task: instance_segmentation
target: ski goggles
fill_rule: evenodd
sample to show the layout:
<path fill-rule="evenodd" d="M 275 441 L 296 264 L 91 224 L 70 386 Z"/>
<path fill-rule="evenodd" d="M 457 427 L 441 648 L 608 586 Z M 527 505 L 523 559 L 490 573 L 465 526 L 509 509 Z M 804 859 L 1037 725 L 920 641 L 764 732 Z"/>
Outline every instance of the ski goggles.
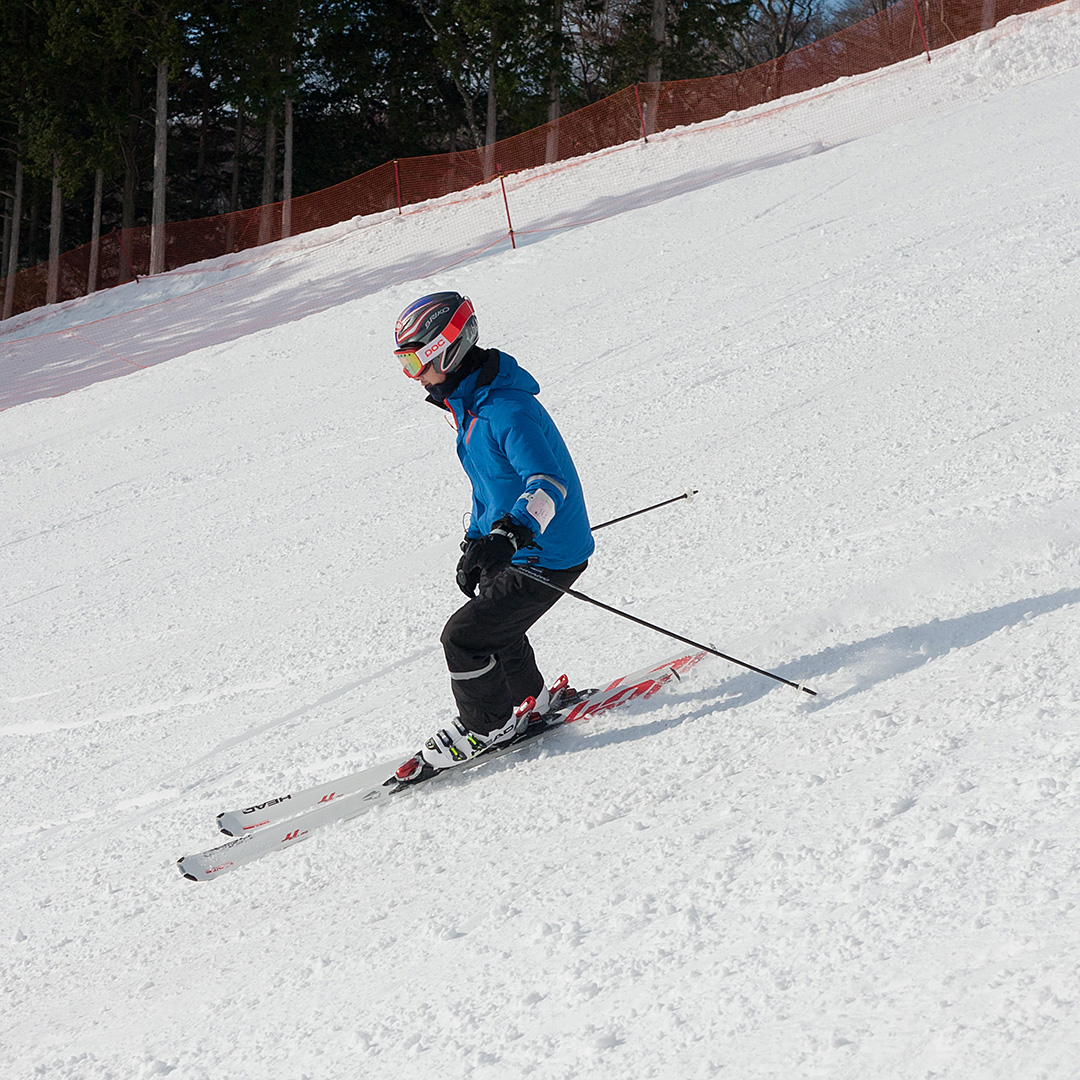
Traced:
<path fill-rule="evenodd" d="M 416 345 L 403 349 L 395 350 L 395 354 L 402 366 L 404 372 L 410 379 L 418 379 L 424 369 L 431 361 L 421 358 L 420 351 L 424 346 Z"/>

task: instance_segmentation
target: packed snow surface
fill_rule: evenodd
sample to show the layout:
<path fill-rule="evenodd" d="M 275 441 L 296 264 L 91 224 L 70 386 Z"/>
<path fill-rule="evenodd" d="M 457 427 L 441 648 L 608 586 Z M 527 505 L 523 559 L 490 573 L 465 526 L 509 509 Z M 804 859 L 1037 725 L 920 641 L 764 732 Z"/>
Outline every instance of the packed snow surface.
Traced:
<path fill-rule="evenodd" d="M 1080 52 L 1078 5 L 1019 18 L 948 53 L 988 90 L 879 132 L 461 264 L 450 274 L 400 283 L 61 397 L 33 400 L 0 414 L 2 558 L 0 1075 L 53 1080 L 343 1080 L 360 1077 L 756 1078 L 1069 1080 L 1080 1073 L 1080 530 L 1080 68 L 1038 72 L 1037 57 Z M 579 465 L 594 522 L 697 487 L 700 496 L 604 530 L 581 590 L 815 689 L 814 699 L 714 658 L 653 700 L 587 721 L 208 884 L 182 880 L 174 859 L 216 844 L 214 814 L 409 753 L 452 715 L 438 632 L 460 599 L 452 579 L 468 492 L 448 427 L 389 356 L 394 318 L 409 299 L 440 287 L 467 292 L 478 308 L 482 343 L 509 350 L 536 376 Z M 673 642 L 569 598 L 533 631 L 544 670 L 591 686 L 672 654 Z M 42 314 L 72 327 L 112 313 L 149 333 L 146 312 L 116 313 L 119 290 Z M 896 85 L 868 79 L 849 88 L 873 112 Z M 259 272 L 240 295 L 261 303 Z"/>

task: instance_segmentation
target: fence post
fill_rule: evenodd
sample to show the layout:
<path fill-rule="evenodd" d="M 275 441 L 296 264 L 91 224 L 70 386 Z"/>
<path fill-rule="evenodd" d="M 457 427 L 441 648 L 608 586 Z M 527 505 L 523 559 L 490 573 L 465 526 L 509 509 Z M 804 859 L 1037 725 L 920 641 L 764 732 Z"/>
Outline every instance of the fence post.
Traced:
<path fill-rule="evenodd" d="M 921 34 L 928 63 L 931 62 L 930 50 L 922 16 L 919 4 L 919 0 L 912 0 L 919 28 Z"/>
<path fill-rule="evenodd" d="M 634 90 L 639 120 L 643 142 L 647 144 L 647 136 L 639 90 L 639 84 L 635 82 L 634 86 Z"/>
<path fill-rule="evenodd" d="M 398 212 L 399 216 L 402 214 L 402 206 L 401 191 L 398 159 L 394 159 L 393 163 L 394 167 L 396 191 L 397 197 Z"/>
<path fill-rule="evenodd" d="M 516 250 L 516 244 L 514 231 L 511 220 L 503 174 L 500 168 L 498 173 L 504 202 L 504 206 L 507 218 L 512 248 Z"/>

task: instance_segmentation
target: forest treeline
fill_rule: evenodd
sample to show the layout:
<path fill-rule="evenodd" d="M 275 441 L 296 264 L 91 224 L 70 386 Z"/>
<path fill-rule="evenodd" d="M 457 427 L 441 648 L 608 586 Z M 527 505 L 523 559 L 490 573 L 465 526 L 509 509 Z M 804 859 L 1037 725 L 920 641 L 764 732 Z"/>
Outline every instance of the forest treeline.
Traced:
<path fill-rule="evenodd" d="M 220 214 L 322 189 L 396 158 L 482 146 L 556 118 L 636 82 L 694 78 L 741 70 L 781 55 L 885 6 L 884 0 L 854 0 L 826 9 L 823 0 L 187 0 L 0 0 L 0 182 L 4 222 L 0 276 L 40 262 L 112 229 Z"/>

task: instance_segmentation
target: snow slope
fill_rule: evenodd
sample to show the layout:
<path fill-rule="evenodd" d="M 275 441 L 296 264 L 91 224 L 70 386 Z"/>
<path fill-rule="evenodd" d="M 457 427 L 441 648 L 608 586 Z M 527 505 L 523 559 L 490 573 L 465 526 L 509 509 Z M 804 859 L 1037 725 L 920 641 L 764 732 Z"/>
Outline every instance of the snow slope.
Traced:
<path fill-rule="evenodd" d="M 1080 542 L 1080 394 L 1075 369 L 1080 321 L 1080 69 L 1075 67 L 771 168 L 750 172 L 415 283 L 403 282 L 129 376 L 7 410 L 0 419 L 2 562 L 0 1074 L 21 1079 L 332 1080 L 365 1076 L 595 1078 L 1073 1078 L 1079 1074 Z M 699 498 L 603 531 L 583 591 L 816 688 L 815 700 L 715 660 L 661 698 L 588 722 L 222 879 L 195 886 L 175 873 L 175 857 L 211 845 L 215 812 L 410 751 L 450 714 L 437 634 L 459 597 L 451 580 L 467 491 L 448 428 L 388 359 L 393 319 L 408 299 L 440 286 L 462 289 L 478 306 L 483 342 L 509 349 L 534 373 L 575 454 L 596 521 L 697 486 Z M 545 669 L 591 683 L 668 655 L 669 641 L 567 599 L 533 633 Z M 966 50 L 973 71 L 1012 72 L 1027 57 L 1080 47 L 1077 4 L 1018 20 Z"/>
<path fill-rule="evenodd" d="M 202 262 L 84 299 L 35 309 L 0 324 L 0 409 L 132 373 L 208 346 L 220 345 L 403 283 L 446 274 L 466 261 L 509 249 L 508 211 L 519 243 L 530 244 L 559 231 L 660 202 L 679 194 L 815 154 L 919 116 L 925 116 L 1044 78 L 1076 66 L 1080 5 L 1074 0 L 1017 19 L 1005 19 L 990 31 L 938 50 L 931 65 L 921 57 L 702 124 L 673 129 L 581 158 L 512 175 L 502 184 L 495 181 L 397 211 L 360 217 L 276 243 Z"/>

